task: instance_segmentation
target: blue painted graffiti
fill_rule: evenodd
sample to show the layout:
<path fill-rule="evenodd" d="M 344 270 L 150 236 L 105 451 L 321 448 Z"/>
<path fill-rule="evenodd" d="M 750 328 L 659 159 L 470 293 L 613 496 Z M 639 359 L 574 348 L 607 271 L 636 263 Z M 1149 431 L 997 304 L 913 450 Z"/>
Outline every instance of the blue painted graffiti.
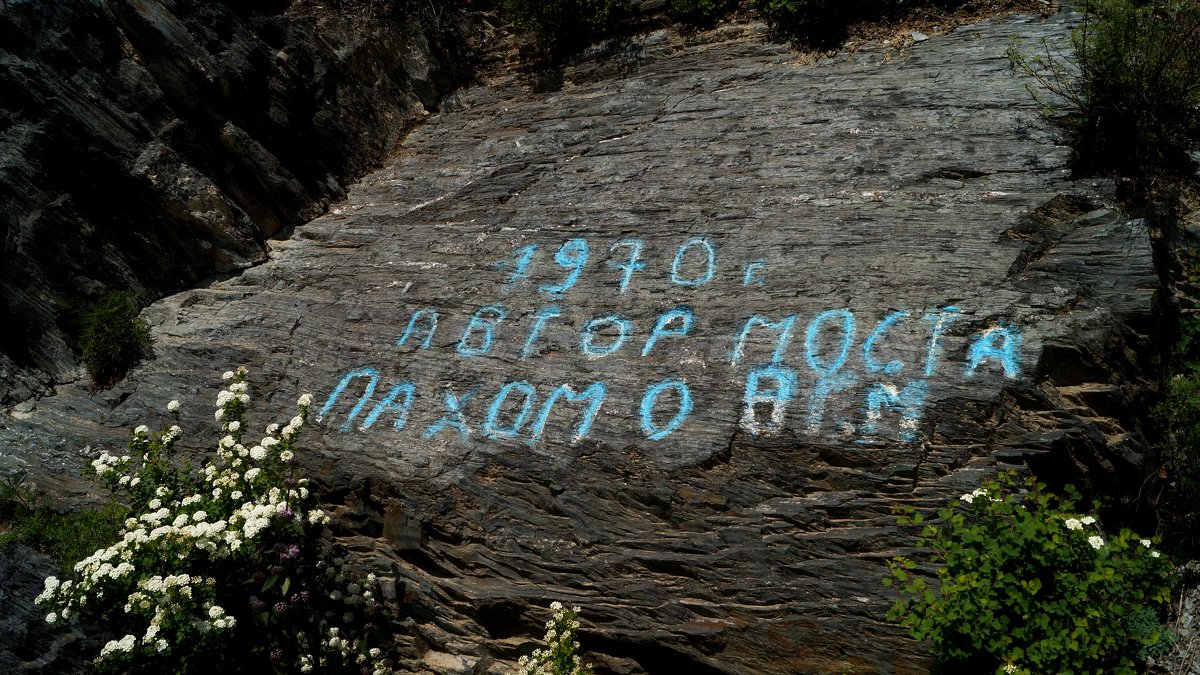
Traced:
<path fill-rule="evenodd" d="M 691 393 L 687 385 L 682 379 L 670 378 L 650 386 L 643 396 L 640 406 L 640 419 L 642 429 L 647 439 L 653 441 L 661 440 L 679 428 L 690 414 L 693 404 Z M 654 414 L 660 396 L 668 389 L 673 390 L 679 400 L 677 411 L 665 425 L 658 425 L 654 420 Z"/>
<path fill-rule="evenodd" d="M 443 395 L 443 400 L 445 408 L 445 414 L 425 430 L 423 437 L 428 440 L 438 435 L 444 428 L 451 427 L 458 431 L 460 439 L 464 440 L 468 437 L 470 430 L 464 415 L 464 408 L 477 392 L 476 388 L 459 397 L 448 386 Z"/>
<path fill-rule="evenodd" d="M 495 337 L 496 326 L 505 319 L 506 313 L 503 307 L 492 305 L 479 308 L 472 316 L 459 341 L 456 348 L 460 355 L 471 357 L 486 354 L 492 347 Z M 478 331 L 482 331 L 483 335 L 482 344 L 478 346 L 471 346 L 470 339 Z M 491 314 L 491 318 L 486 317 Z"/>
<path fill-rule="evenodd" d="M 694 321 L 694 314 L 690 308 L 681 307 L 663 313 L 657 321 L 641 353 L 643 357 L 649 355 L 652 349 L 660 337 L 670 336 L 681 337 L 687 336 L 692 328 Z M 672 328 L 668 327 L 678 319 L 679 326 Z"/>
<path fill-rule="evenodd" d="M 536 392 L 532 385 L 524 381 L 510 382 L 503 386 L 493 399 L 488 409 L 486 419 L 483 424 L 483 432 L 490 438 L 513 438 L 518 436 L 522 427 L 532 412 L 535 402 Z M 524 396 L 519 413 L 507 426 L 501 426 L 498 421 L 501 410 L 509 394 L 515 390 L 519 390 Z"/>
<path fill-rule="evenodd" d="M 538 388 L 530 375 L 492 386 L 473 414 L 469 405 L 485 385 L 476 383 L 461 394 L 448 384 L 424 383 L 409 375 L 387 385 L 376 367 L 363 366 L 345 372 L 326 399 L 318 414 L 342 432 L 375 430 L 386 417 L 397 432 L 420 420 L 421 436 L 540 443 L 556 422 L 574 443 L 590 436 L 601 419 L 600 409 L 629 405 L 621 419 L 636 418 L 638 430 L 647 441 L 663 441 L 687 425 L 696 403 L 695 382 L 735 382 L 741 387 L 740 400 L 731 392 L 704 397 L 715 404 L 740 405 L 736 423 L 751 437 L 769 436 L 798 425 L 803 433 L 818 434 L 829 429 L 866 438 L 887 434 L 903 442 L 915 442 L 929 398 L 930 383 L 948 353 L 963 359 L 954 376 L 1020 378 L 1023 336 L 1016 326 L 1003 323 L 964 335 L 950 330 L 964 312 L 953 305 L 920 314 L 902 308 L 881 312 L 873 326 L 859 326 L 859 315 L 849 308 L 830 309 L 806 317 L 802 353 L 788 352 L 802 316 L 754 314 L 705 316 L 691 304 L 678 304 L 682 293 L 711 293 L 702 287 L 721 279 L 736 291 L 765 284 L 767 260 L 754 260 L 728 270 L 712 239 L 696 235 L 665 251 L 657 264 L 642 238 L 624 238 L 609 244 L 603 266 L 595 265 L 588 239 L 563 240 L 556 249 L 535 243 L 522 246 L 496 265 L 498 290 L 508 294 L 504 304 L 484 304 L 454 317 L 434 307 L 415 307 L 393 345 L 403 364 L 415 359 L 492 357 L 529 369 L 541 359 L 560 368 L 563 354 L 636 363 L 640 358 L 657 373 L 673 366 L 706 373 L 702 378 L 665 377 L 635 391 L 618 391 L 607 405 L 616 380 Z M 664 297 L 674 305 L 650 315 L 636 302 L 624 313 L 601 311 L 582 321 L 576 308 L 564 308 L 560 300 L 584 280 L 584 272 L 598 267 L 614 297 L 625 295 L 634 284 L 656 278 L 655 295 L 675 286 Z M 728 375 L 710 373 L 705 358 L 714 342 L 729 346 Z M 555 300 L 532 311 L 524 300 L 544 294 Z M 436 341 L 438 332 L 453 331 L 449 340 Z"/>

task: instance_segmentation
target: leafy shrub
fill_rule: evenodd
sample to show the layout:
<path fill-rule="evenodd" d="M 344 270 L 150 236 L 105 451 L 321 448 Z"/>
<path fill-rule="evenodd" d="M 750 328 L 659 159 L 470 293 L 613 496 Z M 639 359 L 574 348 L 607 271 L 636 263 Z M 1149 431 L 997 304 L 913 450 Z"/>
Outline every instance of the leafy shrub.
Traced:
<path fill-rule="evenodd" d="M 55 511 L 43 504 L 32 487 L 24 482 L 24 473 L 19 473 L 0 481 L 0 523 L 5 524 L 0 534 L 0 548 L 18 543 L 51 556 L 61 567 L 68 568 L 115 537 L 126 512 L 119 505 L 111 504 L 101 509 L 62 513 Z"/>
<path fill-rule="evenodd" d="M 608 31 L 629 12 L 633 4 L 632 0 L 500 0 L 500 13 L 515 25 L 532 32 L 540 48 L 551 57 L 562 56 L 568 49 L 575 48 Z"/>
<path fill-rule="evenodd" d="M 801 41 L 822 45 L 835 43 L 844 37 L 846 27 L 860 21 L 877 20 L 887 15 L 902 12 L 916 5 L 932 4 L 942 6 L 952 6 L 964 4 L 964 0 L 917 1 L 893 0 L 766 0 L 760 5 L 766 18 L 780 31 Z"/>
<path fill-rule="evenodd" d="M 1066 60 L 1056 57 L 1044 44 L 1041 55 L 1028 55 L 1015 48 L 1008 53 L 1015 67 L 1034 77 L 1046 90 L 1066 101 L 1072 113 L 1068 120 L 1072 133 L 1076 165 L 1083 171 L 1112 171 L 1133 176 L 1149 170 L 1189 173 L 1193 167 L 1188 152 L 1200 146 L 1200 2 L 1173 0 L 1088 0 L 1083 9 L 1083 20 L 1072 36 L 1074 56 Z"/>
<path fill-rule="evenodd" d="M 134 430 L 127 455 L 102 454 L 89 469 L 127 503 L 130 513 L 114 542 L 74 564 L 71 579 L 46 578 L 44 592 L 35 600 L 51 610 L 45 620 L 101 622 L 123 637 L 109 642 L 95 660 L 103 669 L 132 672 L 360 672 L 389 673 L 391 664 L 383 650 L 385 608 L 375 576 L 353 579 L 338 553 L 320 538 L 328 516 L 316 506 L 306 478 L 298 477 L 295 453 L 312 398 L 307 394 L 298 401 L 299 412 L 281 429 L 276 423 L 267 427 L 265 437 L 248 449 L 242 439 L 249 430 L 245 411 L 250 398 L 244 369 L 224 374 L 230 385 L 218 395 L 215 415 L 225 432 L 211 461 L 200 468 L 173 459 L 182 430 L 176 425 L 156 434 L 143 425 Z M 180 403 L 171 401 L 167 409 L 177 415 Z"/>
<path fill-rule="evenodd" d="M 581 610 L 578 606 L 567 610 L 560 602 L 551 602 L 552 618 L 546 625 L 547 631 L 544 637 L 548 648 L 535 650 L 532 655 L 520 657 L 519 661 L 520 675 L 592 675 L 591 665 L 583 664 L 577 652 L 580 646 L 576 639 L 579 626 L 578 616 Z"/>
<path fill-rule="evenodd" d="M 671 10 L 685 21 L 699 25 L 712 25 L 729 11 L 733 3 L 729 0 L 671 0 L 670 5 Z"/>
<path fill-rule="evenodd" d="M 895 584 L 901 596 L 887 616 L 908 628 L 915 639 L 931 639 L 941 658 L 950 663 L 969 663 L 981 673 L 985 667 L 998 673 L 1137 672 L 1134 656 L 1169 644 L 1170 634 L 1158 621 L 1158 610 L 1168 600 L 1172 568 L 1165 556 L 1127 529 L 1107 537 L 1093 516 L 1077 515 L 1073 488 L 1063 501 L 1045 493 L 1045 486 L 1030 479 L 1022 484 L 1011 472 L 940 510 L 938 520 L 922 529 L 918 545 L 930 547 L 937 558 L 937 592 L 921 577 L 912 572 L 918 564 L 901 556 L 888 563 L 891 575 L 884 584 Z M 909 508 L 900 518 L 901 524 L 921 524 L 921 517 Z"/>
<path fill-rule="evenodd" d="M 150 344 L 149 327 L 138 316 L 140 308 L 136 299 L 129 293 L 110 293 L 94 304 L 84 309 L 80 316 L 80 342 L 85 366 L 95 386 L 102 388 L 110 388 L 126 374 L 144 355 Z"/>
<path fill-rule="evenodd" d="M 1165 399 L 1153 408 L 1152 417 L 1158 436 L 1157 446 L 1162 469 L 1160 474 L 1167 482 L 1160 511 L 1166 516 L 1165 527 L 1183 552 L 1194 552 L 1200 548 L 1200 417 L 1195 414 L 1200 408 L 1200 318 L 1184 318 L 1180 338 L 1174 349 L 1170 374 L 1164 383 Z"/>

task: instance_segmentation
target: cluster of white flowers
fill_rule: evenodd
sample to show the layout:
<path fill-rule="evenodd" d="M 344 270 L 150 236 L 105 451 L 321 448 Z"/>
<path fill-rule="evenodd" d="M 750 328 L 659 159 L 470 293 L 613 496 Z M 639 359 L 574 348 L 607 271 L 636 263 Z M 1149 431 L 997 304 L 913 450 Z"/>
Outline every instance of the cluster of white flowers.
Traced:
<path fill-rule="evenodd" d="M 973 503 L 976 498 L 987 496 L 987 491 L 983 488 L 979 488 L 970 493 L 964 494 L 959 497 L 960 500 L 969 504 Z M 1004 501 L 1001 497 L 992 497 L 990 501 L 997 502 Z"/>
<path fill-rule="evenodd" d="M 1064 519 L 1064 526 L 1071 531 L 1081 531 L 1086 526 L 1091 526 L 1097 523 L 1096 518 L 1090 515 L 1078 518 L 1074 517 L 1069 517 Z M 1103 548 L 1105 544 L 1105 540 L 1100 535 L 1090 535 L 1087 540 L 1088 544 L 1095 550 L 1099 550 Z M 1139 543 L 1145 548 L 1150 549 L 1152 546 L 1152 541 L 1148 539 L 1139 539 Z M 1157 558 L 1161 557 L 1161 553 L 1156 550 L 1152 550 L 1149 555 L 1153 558 Z"/>
<path fill-rule="evenodd" d="M 103 659 L 111 653 L 115 651 L 128 652 L 132 651 L 136 643 L 137 639 L 134 635 L 128 634 L 118 640 L 113 640 L 108 642 L 102 649 L 100 653 L 100 658 Z"/>
<path fill-rule="evenodd" d="M 140 646 L 149 653 L 163 652 L 170 644 L 159 634 L 164 626 L 190 626 L 201 633 L 233 629 L 237 620 L 213 601 L 215 581 L 178 571 L 199 551 L 210 560 L 224 558 L 248 551 L 246 543 L 257 542 L 276 519 L 291 519 L 300 524 L 326 522 L 319 508 L 303 515 L 309 492 L 306 479 L 295 480 L 286 490 L 272 483 L 284 479 L 287 461 L 293 457 L 290 447 L 303 423 L 309 398 L 279 437 L 274 435 L 279 425 L 268 426 L 268 436 L 250 451 L 234 435 L 243 428 L 244 405 L 249 401 L 244 368 L 224 374 L 232 383 L 218 395 L 218 418 L 230 420 L 224 425 L 228 433 L 217 445 L 217 461 L 204 467 L 196 494 L 176 494 L 182 490 L 157 484 L 143 511 L 127 518 L 118 540 L 75 564 L 73 581 L 49 577 L 36 601 L 52 610 L 45 617 L 51 623 L 75 618 L 81 609 L 101 598 L 122 598 L 125 614 L 148 618 L 142 639 L 133 633 L 108 643 L 101 651 L 100 659 L 129 654 Z M 142 479 L 157 480 L 133 467 L 130 455 L 118 457 L 105 453 L 90 464 L 97 474 L 114 486 L 136 486 Z M 155 440 L 148 427 L 138 426 L 129 445 L 147 462 L 154 460 L 182 434 L 179 426 L 172 426 Z M 179 410 L 179 401 L 171 401 L 166 408 L 173 413 Z"/>
<path fill-rule="evenodd" d="M 100 457 L 92 461 L 91 465 L 98 477 L 103 478 L 114 472 L 122 471 L 123 467 L 127 466 L 131 459 L 129 455 L 119 457 L 103 452 Z"/>
<path fill-rule="evenodd" d="M 536 649 L 531 655 L 521 657 L 518 662 L 520 675 L 589 675 L 592 671 L 590 665 L 583 664 L 577 652 L 580 646 L 579 642 L 575 639 L 580 625 L 578 618 L 581 608 L 574 607 L 567 611 L 559 601 L 551 602 L 552 618 L 545 623 L 547 631 L 544 637 L 547 649 Z M 564 662 L 571 664 L 570 669 L 567 673 L 559 673 L 554 664 Z"/>

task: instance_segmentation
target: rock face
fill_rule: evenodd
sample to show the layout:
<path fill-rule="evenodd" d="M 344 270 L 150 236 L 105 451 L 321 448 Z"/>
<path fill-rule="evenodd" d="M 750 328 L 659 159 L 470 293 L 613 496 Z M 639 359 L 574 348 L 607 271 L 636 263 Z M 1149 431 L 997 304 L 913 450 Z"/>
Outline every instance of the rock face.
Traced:
<path fill-rule="evenodd" d="M 0 622 L 3 638 L 0 642 L 0 672 L 10 673 L 33 672 L 86 672 L 95 653 L 104 642 L 97 642 L 98 635 L 87 636 L 77 627 L 52 627 L 44 621 L 45 611 L 32 601 L 43 591 L 45 577 L 59 573 L 52 560 L 25 547 L 13 545 L 0 550 L 0 607 L 5 608 Z"/>
<path fill-rule="evenodd" d="M 320 214 L 327 204 L 344 196 L 343 181 L 361 175 L 387 152 L 411 122 L 424 116 L 459 77 L 453 64 L 462 58 L 437 40 L 451 29 L 396 1 L 395 16 L 359 16 L 379 3 L 337 3 L 342 10 L 303 11 L 304 3 L 254 3 L 181 0 L 66 0 L 52 3 L 12 0 L 0 7 L 0 229 L 0 323 L 0 405 L 11 405 L 77 378 L 77 361 L 57 323 L 56 295 L 77 302 L 94 301 L 105 290 L 133 290 L 154 297 L 181 290 L 208 276 L 235 272 L 266 259 L 266 239 Z"/>
<path fill-rule="evenodd" d="M 0 440 L 38 478 L 70 493 L 80 448 L 123 445 L 128 425 L 159 421 L 166 400 L 181 399 L 197 445 L 216 437 L 208 411 L 220 370 L 242 363 L 251 369 L 258 409 L 286 415 L 297 394 L 312 390 L 320 417 L 304 463 L 330 487 L 337 531 L 370 565 L 399 576 L 418 609 L 410 626 L 411 670 L 502 673 L 533 646 L 552 599 L 583 606 L 585 647 L 604 669 L 624 673 L 922 672 L 930 666 L 927 650 L 884 621 L 883 559 L 911 551 L 912 535 L 893 526 L 895 504 L 933 509 L 975 486 L 998 465 L 1028 463 L 1058 475 L 1085 473 L 1094 486 L 1140 481 L 1142 441 L 1132 416 L 1157 286 L 1146 227 L 1106 205 L 1107 186 L 1070 179 L 1066 149 L 1007 67 L 1008 35 L 1063 41 L 1067 18 L 1016 17 L 930 37 L 901 54 L 870 49 L 809 63 L 765 39 L 763 26 L 733 27 L 691 41 L 663 32 L 607 46 L 565 73 L 561 91 L 531 94 L 515 79 L 462 91 L 455 105 L 410 135 L 395 160 L 354 187 L 346 201 L 270 247 L 269 260 L 228 280 L 166 298 L 147 309 L 157 356 L 104 398 L 71 387 L 11 412 Z"/>

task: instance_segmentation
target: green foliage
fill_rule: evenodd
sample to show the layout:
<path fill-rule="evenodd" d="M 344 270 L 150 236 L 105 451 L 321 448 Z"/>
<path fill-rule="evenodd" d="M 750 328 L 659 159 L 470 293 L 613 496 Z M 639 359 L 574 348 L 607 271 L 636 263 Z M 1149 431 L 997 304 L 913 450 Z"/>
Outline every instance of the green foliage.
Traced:
<path fill-rule="evenodd" d="M 73 566 L 69 579 L 48 578 L 37 602 L 48 607 L 48 623 L 83 621 L 102 623 L 122 638 L 108 642 L 95 660 L 100 669 L 136 673 L 286 672 L 357 673 L 391 673 L 385 626 L 393 609 L 383 603 L 382 589 L 374 575 L 355 579 L 344 561 L 345 555 L 323 537 L 328 516 L 318 507 L 295 461 L 300 431 L 307 417 L 311 395 L 299 397 L 297 414 L 282 428 L 272 423 L 259 442 L 242 443 L 249 429 L 246 413 L 250 397 L 245 369 L 224 374 L 230 385 L 218 394 L 216 415 L 223 432 L 213 457 L 200 468 L 178 460 L 176 450 L 182 431 L 176 424 L 158 433 L 143 425 L 133 431 L 126 455 L 101 454 L 89 467 L 130 509 L 116 534 Z M 166 408 L 177 417 L 181 404 L 172 400 Z"/>
<path fill-rule="evenodd" d="M 927 2 L 907 3 L 902 0 L 766 0 L 759 6 L 772 25 L 787 35 L 805 42 L 828 45 L 838 41 L 844 37 L 846 27 L 859 21 L 876 20 L 889 14 L 903 11 L 916 4 L 931 4 Z M 963 4 L 963 0 L 943 0 L 932 4 L 945 5 Z"/>
<path fill-rule="evenodd" d="M 60 513 L 41 503 L 37 494 L 24 480 L 24 474 L 16 474 L 0 481 L 0 522 L 5 526 L 0 533 L 0 547 L 18 544 L 31 548 L 50 556 L 63 568 L 69 568 L 117 535 L 126 512 L 118 504 L 111 504 L 103 508 Z"/>
<path fill-rule="evenodd" d="M 84 309 L 79 315 L 79 339 L 85 366 L 95 386 L 101 388 L 110 388 L 118 381 L 144 356 L 150 344 L 149 327 L 138 316 L 140 306 L 135 297 L 127 293 L 109 293 L 98 302 Z"/>
<path fill-rule="evenodd" d="M 619 20 L 628 14 L 633 5 L 633 0 L 500 0 L 500 13 L 515 25 L 532 32 L 539 46 L 548 56 L 557 57 L 564 55 L 569 49 L 577 48 L 613 28 Z"/>
<path fill-rule="evenodd" d="M 1192 0 L 1090 0 L 1084 5 L 1082 22 L 1072 36 L 1073 58 L 1057 57 L 1044 43 L 1040 54 L 1027 54 L 1015 47 L 1008 52 L 1014 67 L 1033 77 L 1045 89 L 1068 104 L 1076 165 L 1083 171 L 1115 172 L 1132 176 L 1156 170 L 1188 174 L 1194 168 L 1188 153 L 1200 146 L 1200 5 Z"/>
<path fill-rule="evenodd" d="M 1200 415 L 1196 415 L 1200 407 L 1200 319 L 1189 317 L 1182 320 L 1180 336 L 1174 349 L 1170 374 L 1164 384 L 1165 399 L 1152 409 L 1152 416 L 1158 435 L 1157 447 L 1162 468 L 1161 473 L 1167 483 L 1161 510 L 1166 517 L 1165 527 L 1182 551 L 1194 552 L 1200 548 Z"/>
<path fill-rule="evenodd" d="M 547 631 L 544 637 L 547 644 L 547 649 L 537 649 L 529 656 L 524 656 L 519 659 L 519 675 L 592 675 L 592 668 L 590 664 L 584 664 L 577 653 L 580 645 L 576 638 L 579 625 L 578 616 L 581 610 L 577 607 L 568 609 L 556 601 L 551 603 L 552 617 L 546 624 Z"/>
<path fill-rule="evenodd" d="M 1063 500 L 1047 494 L 1044 485 L 1009 473 L 942 509 L 937 520 L 922 527 L 918 545 L 930 547 L 937 559 L 937 589 L 915 571 L 918 563 L 900 556 L 889 562 L 888 586 L 894 584 L 901 596 L 887 616 L 908 628 L 915 639 L 931 639 L 941 658 L 952 664 L 970 663 L 980 672 L 992 668 L 998 673 L 1136 673 L 1138 664 L 1134 659 L 1168 646 L 1172 636 L 1158 620 L 1159 610 L 1169 598 L 1172 565 L 1147 541 L 1126 530 L 1107 536 L 1092 516 L 1077 515 L 1073 488 Z M 898 521 L 903 525 L 922 525 L 921 515 L 906 508 Z"/>
<path fill-rule="evenodd" d="M 671 0 L 670 5 L 671 10 L 685 21 L 702 26 L 713 24 L 732 9 L 733 2 L 729 0 Z"/>

